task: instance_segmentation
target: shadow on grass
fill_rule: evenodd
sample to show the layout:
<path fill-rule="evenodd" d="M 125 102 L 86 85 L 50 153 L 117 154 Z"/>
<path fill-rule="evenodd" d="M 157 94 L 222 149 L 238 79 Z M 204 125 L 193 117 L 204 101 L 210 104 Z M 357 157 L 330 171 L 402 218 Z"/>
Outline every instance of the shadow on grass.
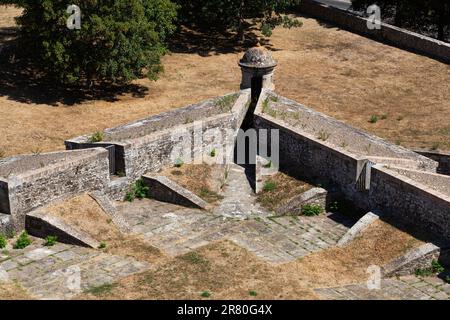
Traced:
<path fill-rule="evenodd" d="M 269 39 L 261 37 L 257 34 L 257 28 L 249 24 L 244 37 L 244 41 L 239 41 L 235 32 L 229 31 L 205 30 L 193 27 L 180 27 L 178 32 L 173 36 L 169 43 L 169 48 L 171 52 L 178 53 L 182 53 L 197 54 L 203 57 L 205 57 L 222 54 L 237 53 L 244 51 L 259 44 L 269 50 L 275 50 L 269 40 Z"/>
<path fill-rule="evenodd" d="M 134 97 L 141 98 L 147 94 L 148 88 L 137 84 L 117 85 L 103 85 L 97 84 L 90 86 L 70 86 L 60 85 L 57 81 L 47 78 L 35 71 L 29 61 L 20 57 L 18 46 L 14 38 L 14 32 L 13 28 L 2 28 L 0 31 L 0 96 L 6 97 L 10 100 L 25 103 L 44 104 L 54 106 L 61 104 L 69 106 L 92 100 L 102 100 L 112 102 L 117 101 L 120 95 L 130 94 Z"/>

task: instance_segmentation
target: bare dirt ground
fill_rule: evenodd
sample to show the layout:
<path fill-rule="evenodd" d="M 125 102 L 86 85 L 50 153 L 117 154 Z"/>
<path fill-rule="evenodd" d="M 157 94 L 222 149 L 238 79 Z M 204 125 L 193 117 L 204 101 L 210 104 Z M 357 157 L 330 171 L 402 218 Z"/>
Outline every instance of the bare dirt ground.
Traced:
<path fill-rule="evenodd" d="M 211 165 L 205 164 L 184 164 L 180 167 L 169 167 L 159 172 L 158 174 L 165 176 L 185 188 L 189 190 L 204 200 L 209 203 L 215 203 L 222 199 L 221 193 L 224 182 L 225 184 L 226 166 L 215 164 Z"/>
<path fill-rule="evenodd" d="M 279 63 L 275 80 L 278 93 L 318 110 L 397 143 L 410 147 L 450 149 L 450 66 L 425 57 L 394 48 L 321 23 L 314 19 L 300 17 L 304 24 L 302 28 L 288 30 L 279 27 L 275 30 L 267 45 Z M 243 53 L 243 48 L 226 46 L 216 39 L 192 33 L 188 38 L 188 43 L 181 41 L 172 47 L 172 53 L 163 58 L 165 72 L 157 83 L 146 80 L 136 81 L 130 90 L 116 97 L 107 95 L 101 99 L 80 99 L 75 92 L 70 98 L 59 92 L 48 92 L 27 82 L 20 82 L 12 74 L 0 72 L 0 147 L 4 156 L 41 151 L 64 149 L 63 141 L 74 136 L 98 131 L 133 120 L 237 90 L 239 86 L 241 75 L 237 63 Z M 14 23 L 13 17 L 21 12 L 13 7 L 1 7 L 0 14 L 0 41 L 7 41 Z M 372 115 L 386 115 L 386 119 L 373 123 L 368 122 Z"/>
<path fill-rule="evenodd" d="M 294 262 L 278 266 L 270 265 L 258 259 L 251 253 L 229 241 L 219 241 L 203 247 L 184 255 L 157 264 L 153 270 L 126 278 L 93 294 L 88 292 L 76 298 L 86 299 L 202 299 L 201 294 L 206 291 L 215 299 L 318 299 L 313 290 L 315 288 L 330 287 L 361 282 L 367 278 L 366 269 L 372 265 L 382 265 L 412 248 L 421 244 L 419 240 L 381 221 L 371 226 L 358 238 L 343 248 L 333 248 L 309 255 Z M 250 295 L 250 291 L 256 292 L 256 296 Z"/>

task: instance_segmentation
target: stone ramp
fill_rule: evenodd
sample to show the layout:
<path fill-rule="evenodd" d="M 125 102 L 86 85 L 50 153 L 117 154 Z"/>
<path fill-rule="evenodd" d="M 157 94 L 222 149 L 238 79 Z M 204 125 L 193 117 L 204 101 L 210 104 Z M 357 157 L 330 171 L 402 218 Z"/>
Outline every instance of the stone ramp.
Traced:
<path fill-rule="evenodd" d="M 352 222 L 339 215 L 329 214 L 318 217 L 286 217 L 270 218 L 257 217 L 244 220 L 208 213 L 200 210 L 185 208 L 152 200 L 143 200 L 138 202 L 121 205 L 119 211 L 135 233 L 143 234 L 148 242 L 172 256 L 180 255 L 196 249 L 213 241 L 224 239 L 228 239 L 243 247 L 265 261 L 275 264 L 290 262 L 309 253 L 324 249 L 337 243 L 342 236 L 346 233 Z"/>
<path fill-rule="evenodd" d="M 106 254 L 96 250 L 64 244 L 58 244 L 52 247 L 43 247 L 41 239 L 34 239 L 33 244 L 22 250 L 12 250 L 9 255 L 0 254 L 0 270 L 6 271 L 7 280 L 16 281 L 28 291 L 32 297 L 39 299 L 70 299 L 82 292 L 89 289 L 113 283 L 124 277 L 150 269 L 149 264 L 128 258 Z"/>
<path fill-rule="evenodd" d="M 130 230 L 126 223 L 117 213 L 115 206 L 107 196 L 98 192 L 90 194 L 86 193 L 78 195 L 56 202 L 51 205 L 37 209 L 27 214 L 26 219 L 26 229 L 31 235 L 42 238 L 50 235 L 57 236 L 58 241 L 63 243 L 89 247 L 97 249 L 103 237 L 106 233 L 110 233 L 117 237 Z"/>
<path fill-rule="evenodd" d="M 190 191 L 175 182 L 164 176 L 157 175 L 153 174 L 147 174 L 142 177 L 145 185 L 149 187 L 148 195 L 152 198 L 156 200 L 165 202 L 184 206 L 194 208 L 204 209 L 208 209 L 208 204 L 202 199 Z"/>
<path fill-rule="evenodd" d="M 246 175 L 245 168 L 235 164 L 231 164 L 229 169 L 228 178 L 223 190 L 224 194 L 224 199 L 214 211 L 215 214 L 233 218 L 244 219 L 248 217 L 265 216 L 270 215 L 256 203 L 256 196 Z"/>

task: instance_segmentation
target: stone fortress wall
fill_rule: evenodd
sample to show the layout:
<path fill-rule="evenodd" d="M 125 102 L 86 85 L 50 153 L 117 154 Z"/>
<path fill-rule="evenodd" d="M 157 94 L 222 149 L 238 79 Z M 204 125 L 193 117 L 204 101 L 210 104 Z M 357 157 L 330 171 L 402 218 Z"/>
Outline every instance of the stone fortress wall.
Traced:
<path fill-rule="evenodd" d="M 450 62 L 450 44 L 445 42 L 441 41 L 388 24 L 384 23 L 381 24 L 381 29 L 375 29 L 371 30 L 367 28 L 367 19 L 352 11 L 347 11 L 320 3 L 313 0 L 302 0 L 299 7 L 300 11 L 306 14 L 332 23 L 342 28 L 374 39 L 378 41 L 382 42 L 415 52 L 421 53 L 448 63 Z"/>
<path fill-rule="evenodd" d="M 263 90 L 255 112 L 255 128 L 260 129 L 280 129 L 280 170 L 334 188 L 346 198 L 362 210 L 382 213 L 406 224 L 412 224 L 429 234 L 446 241 L 450 241 L 450 176 L 436 173 L 438 163 L 428 158 L 370 135 L 288 99 L 275 95 L 272 91 Z M 347 143 L 342 146 L 342 139 L 346 139 Z"/>
<path fill-rule="evenodd" d="M 13 157 L 0 161 L 0 233 L 7 229 L 23 230 L 27 213 L 53 202 L 79 193 L 96 191 L 104 193 L 115 199 L 122 199 L 131 184 L 145 175 L 174 164 L 174 156 L 188 161 L 206 155 L 215 149 L 228 150 L 216 158 L 231 162 L 239 129 L 250 124 L 258 130 L 279 129 L 280 163 L 276 163 L 276 167 L 295 177 L 303 178 L 326 188 L 332 193 L 340 194 L 362 210 L 382 213 L 391 216 L 400 221 L 413 224 L 426 233 L 450 241 L 450 220 L 449 177 L 436 173 L 439 163 L 429 158 L 402 147 L 392 144 L 274 93 L 274 86 L 271 82 L 276 62 L 263 50 L 254 47 L 248 51 L 241 62 L 243 70 L 242 91 L 137 121 L 105 131 L 102 142 L 93 142 L 90 136 L 84 136 L 65 141 L 68 151 Z M 253 69 L 257 70 L 254 75 L 260 82 L 260 87 L 248 88 L 245 81 Z M 185 146 L 188 151 L 182 153 L 181 146 Z"/>
<path fill-rule="evenodd" d="M 192 138 L 202 136 L 208 130 L 217 135 L 225 137 L 225 130 L 233 132 L 230 140 L 216 140 L 213 135 L 210 139 L 204 138 L 201 144 L 191 145 L 191 155 L 202 155 L 211 151 L 215 148 L 233 149 L 235 138 L 250 104 L 250 90 L 242 90 L 239 92 L 213 99 L 111 129 L 105 131 L 105 141 L 96 143 L 90 142 L 90 136 L 82 136 L 65 142 L 68 151 L 19 156 L 0 160 L 0 233 L 10 229 L 20 230 L 24 228 L 26 214 L 34 209 L 75 194 L 98 190 L 108 194 L 115 199 L 122 199 L 131 184 L 149 171 L 157 171 L 165 166 L 173 165 L 171 155 L 173 150 L 183 142 L 172 139 L 176 132 Z M 117 170 L 111 170 L 111 160 L 123 171 L 118 174 Z M 110 146 L 115 148 L 111 156 Z"/>

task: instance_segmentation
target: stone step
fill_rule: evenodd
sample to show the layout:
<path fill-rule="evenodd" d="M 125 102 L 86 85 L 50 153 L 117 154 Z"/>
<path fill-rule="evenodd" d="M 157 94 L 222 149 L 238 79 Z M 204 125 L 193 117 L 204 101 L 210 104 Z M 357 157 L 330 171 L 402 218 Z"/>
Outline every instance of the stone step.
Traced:
<path fill-rule="evenodd" d="M 181 186 L 168 178 L 164 176 L 155 175 L 151 174 L 147 174 L 142 177 L 144 182 L 149 188 L 149 196 L 154 199 L 161 201 L 179 205 L 189 207 L 202 209 L 206 210 L 209 209 L 209 205 L 202 199 L 187 189 Z"/>

